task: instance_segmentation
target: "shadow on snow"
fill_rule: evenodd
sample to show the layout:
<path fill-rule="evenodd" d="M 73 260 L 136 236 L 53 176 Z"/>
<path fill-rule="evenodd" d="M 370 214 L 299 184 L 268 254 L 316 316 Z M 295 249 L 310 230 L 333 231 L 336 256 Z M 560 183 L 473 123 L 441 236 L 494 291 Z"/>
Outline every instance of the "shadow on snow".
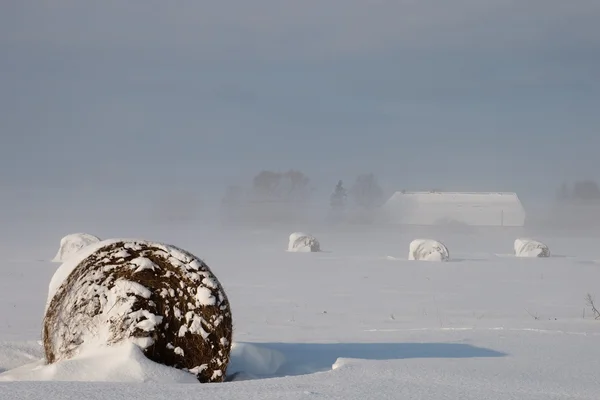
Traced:
<path fill-rule="evenodd" d="M 339 359 L 380 360 L 396 360 L 422 358 L 469 358 L 502 357 L 507 354 L 493 350 L 465 344 L 447 343 L 338 343 L 322 344 L 300 343 L 237 343 L 231 353 L 231 363 L 228 369 L 230 380 L 260 379 L 309 374 L 333 370 L 332 366 Z"/>

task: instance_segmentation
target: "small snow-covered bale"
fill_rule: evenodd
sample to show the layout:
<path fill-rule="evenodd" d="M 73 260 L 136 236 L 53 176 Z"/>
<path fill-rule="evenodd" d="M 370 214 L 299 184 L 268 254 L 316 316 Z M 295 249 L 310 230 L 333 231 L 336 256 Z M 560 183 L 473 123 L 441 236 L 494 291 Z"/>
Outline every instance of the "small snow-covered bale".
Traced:
<path fill-rule="evenodd" d="M 93 235 L 85 233 L 74 233 L 66 236 L 61 239 L 60 243 L 60 247 L 56 255 L 52 261 L 58 263 L 65 262 L 68 258 L 72 256 L 84 248 L 92 244 L 97 243 L 101 241 L 101 239 Z"/>
<path fill-rule="evenodd" d="M 449 261 L 449 251 L 445 245 L 438 241 L 429 239 L 416 239 L 410 243 L 408 260 L 440 261 Z"/>
<path fill-rule="evenodd" d="M 302 237 L 307 236 L 311 236 L 301 232 L 295 232 L 289 235 L 288 250 L 292 251 L 294 246 L 295 241 L 299 238 Z"/>
<path fill-rule="evenodd" d="M 534 258 L 545 258 L 550 257 L 550 251 L 547 245 L 543 243 L 536 240 L 525 238 L 519 238 L 515 240 L 514 245 L 515 257 Z"/>
<path fill-rule="evenodd" d="M 90 251 L 82 252 L 84 257 L 63 264 L 57 273 L 54 291 L 51 284 L 48 303 L 43 322 L 43 343 L 47 362 L 52 363 L 71 358 L 89 348 L 108 346 L 125 342 L 133 342 L 141 348 L 146 357 L 155 362 L 191 372 L 201 382 L 220 382 L 224 380 L 230 356 L 232 336 L 232 316 L 228 299 L 219 281 L 204 262 L 188 252 L 170 245 L 140 240 L 115 240 L 100 242 Z"/>
<path fill-rule="evenodd" d="M 289 238 L 288 251 L 293 252 L 319 252 L 321 251 L 319 242 L 314 236 L 298 232 L 291 234 Z"/>

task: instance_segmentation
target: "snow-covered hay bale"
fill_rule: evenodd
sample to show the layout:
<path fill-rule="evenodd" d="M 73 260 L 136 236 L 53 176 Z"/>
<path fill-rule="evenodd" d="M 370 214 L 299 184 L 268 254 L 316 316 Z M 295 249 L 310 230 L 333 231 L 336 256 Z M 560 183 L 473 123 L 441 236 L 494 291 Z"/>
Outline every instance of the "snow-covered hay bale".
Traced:
<path fill-rule="evenodd" d="M 514 245 L 515 256 L 519 257 L 532 258 L 543 258 L 550 257 L 550 251 L 547 245 L 543 243 L 536 240 L 525 238 L 519 238 L 515 240 Z"/>
<path fill-rule="evenodd" d="M 88 349 L 132 341 L 141 348 L 146 357 L 158 363 L 189 371 L 201 382 L 220 382 L 224 380 L 230 356 L 232 333 L 232 317 L 229 303 L 221 284 L 205 263 L 193 255 L 174 246 L 140 240 L 109 240 L 100 243 L 77 260 L 65 263 L 59 268 L 58 287 L 53 293 L 51 286 L 50 296 L 43 322 L 43 342 L 47 363 L 69 359 Z"/>
<path fill-rule="evenodd" d="M 101 239 L 93 235 L 85 233 L 74 233 L 66 236 L 61 239 L 60 243 L 60 247 L 56 255 L 52 261 L 60 263 L 65 261 L 84 248 L 92 244 L 97 243 L 101 241 Z"/>
<path fill-rule="evenodd" d="M 440 261 L 449 261 L 449 251 L 445 245 L 438 241 L 427 239 L 416 239 L 410 243 L 408 260 Z"/>
<path fill-rule="evenodd" d="M 289 235 L 288 250 L 292 251 L 295 242 L 298 238 L 306 236 L 311 236 L 301 232 L 295 232 Z"/>
<path fill-rule="evenodd" d="M 319 252 L 321 251 L 319 242 L 314 236 L 298 232 L 291 234 L 289 238 L 288 251 L 293 252 Z"/>

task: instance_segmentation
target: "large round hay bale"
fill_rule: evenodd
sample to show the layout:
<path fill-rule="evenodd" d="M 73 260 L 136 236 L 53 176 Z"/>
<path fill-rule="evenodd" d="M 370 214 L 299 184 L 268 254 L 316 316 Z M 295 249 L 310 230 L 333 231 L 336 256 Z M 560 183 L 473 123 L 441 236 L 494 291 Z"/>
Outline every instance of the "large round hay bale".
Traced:
<path fill-rule="evenodd" d="M 298 232 L 290 234 L 288 246 L 288 251 L 293 252 L 319 252 L 321 251 L 319 242 L 314 236 Z"/>
<path fill-rule="evenodd" d="M 545 258 L 550 257 L 550 252 L 549 247 L 545 244 L 539 241 L 527 238 L 519 238 L 515 240 L 514 245 L 515 257 L 532 258 Z"/>
<path fill-rule="evenodd" d="M 158 363 L 189 371 L 201 382 L 220 382 L 224 380 L 229 360 L 232 336 L 232 317 L 229 303 L 221 284 L 205 263 L 193 255 L 174 246 L 140 240 L 110 240 L 101 243 L 75 266 L 52 295 L 43 320 L 43 341 L 46 359 L 50 363 L 70 358 L 89 348 L 110 345 L 125 341 L 132 341 L 140 347 L 148 358 Z"/>
<path fill-rule="evenodd" d="M 410 243 L 408 260 L 436 261 L 448 261 L 450 256 L 448 248 L 442 243 L 438 241 L 429 239 L 415 239 Z"/>
<path fill-rule="evenodd" d="M 59 249 L 52 262 L 56 262 L 60 263 L 64 262 L 81 250 L 86 247 L 92 244 L 97 243 L 101 241 L 101 239 L 93 235 L 85 233 L 74 233 L 64 236 L 61 240 Z"/>

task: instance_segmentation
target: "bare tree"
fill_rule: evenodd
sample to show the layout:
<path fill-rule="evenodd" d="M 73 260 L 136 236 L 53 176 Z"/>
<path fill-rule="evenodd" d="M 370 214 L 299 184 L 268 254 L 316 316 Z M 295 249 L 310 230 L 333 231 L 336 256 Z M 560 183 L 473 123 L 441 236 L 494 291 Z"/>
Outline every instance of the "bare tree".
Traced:
<path fill-rule="evenodd" d="M 282 181 L 283 185 L 286 189 L 283 194 L 285 201 L 295 203 L 301 203 L 307 201 L 311 194 L 311 190 L 309 186 L 310 180 L 308 177 L 301 172 L 296 170 L 290 170 L 283 174 L 282 175 Z"/>
<path fill-rule="evenodd" d="M 295 170 L 290 170 L 284 173 L 265 171 L 260 172 L 253 180 L 253 191 L 257 201 L 273 201 L 291 203 L 301 203 L 307 201 L 310 196 L 311 192 L 309 185 L 310 180 L 306 175 L 299 171 Z"/>
<path fill-rule="evenodd" d="M 381 205 L 383 201 L 383 190 L 379 184 L 373 173 L 358 176 L 350 192 L 351 195 L 355 203 L 362 208 L 367 209 L 372 209 Z"/>
<path fill-rule="evenodd" d="M 281 174 L 276 172 L 266 171 L 262 171 L 254 177 L 252 186 L 254 194 L 258 197 L 259 200 L 273 200 L 279 198 L 278 192 L 281 182 Z"/>
<path fill-rule="evenodd" d="M 591 180 L 586 180 L 582 181 L 574 182 L 572 194 L 576 200 L 589 201 L 595 201 L 600 200 L 600 188 L 596 182 Z"/>

